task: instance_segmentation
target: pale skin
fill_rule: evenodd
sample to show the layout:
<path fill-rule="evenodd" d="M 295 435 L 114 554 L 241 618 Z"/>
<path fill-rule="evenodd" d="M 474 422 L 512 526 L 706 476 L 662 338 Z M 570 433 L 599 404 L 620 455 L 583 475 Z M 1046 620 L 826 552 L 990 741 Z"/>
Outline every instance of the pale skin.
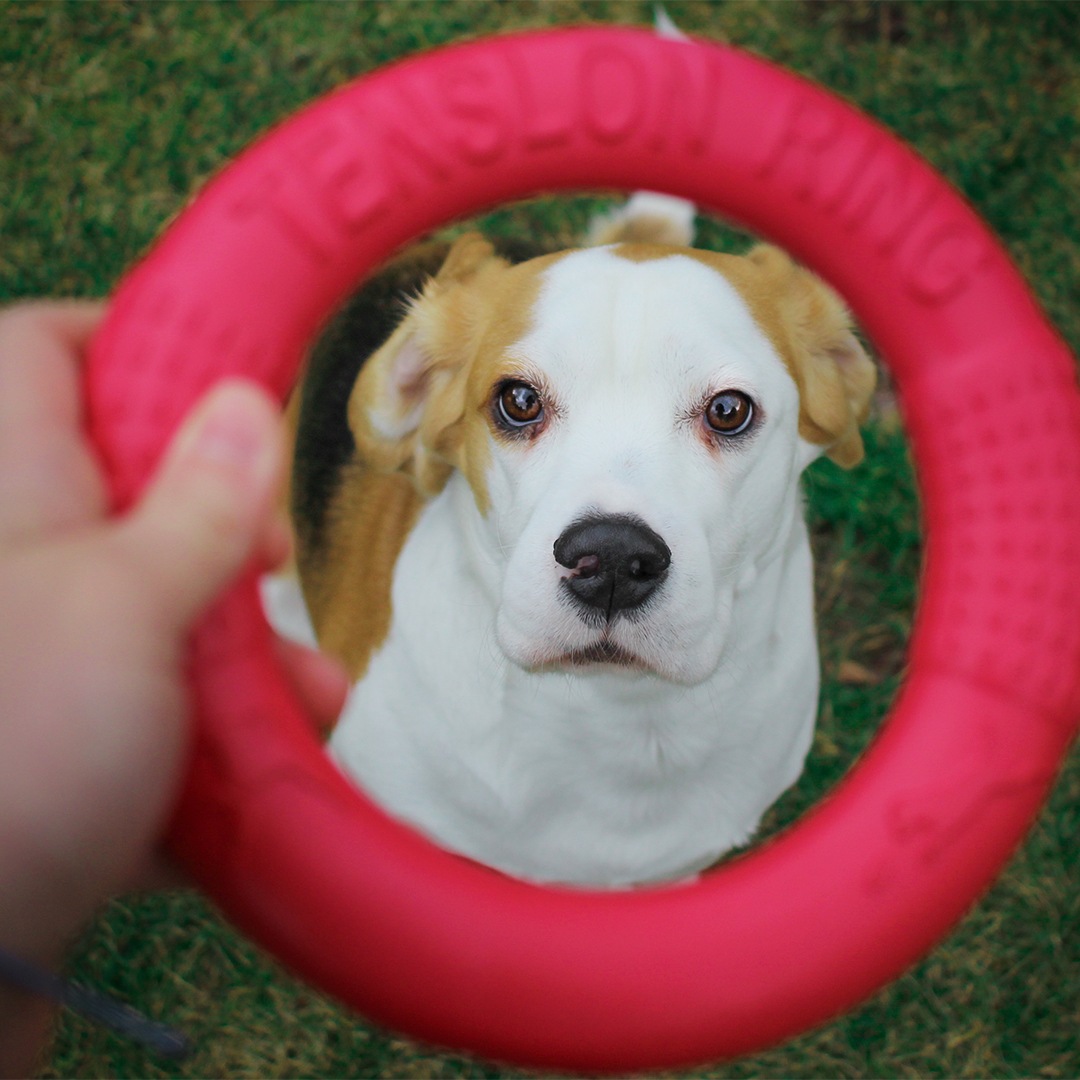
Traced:
<path fill-rule="evenodd" d="M 0 314 L 0 708 L 0 946 L 43 965 L 58 966 L 66 944 L 109 895 L 162 881 L 161 834 L 183 772 L 190 723 L 182 667 L 188 633 L 211 601 L 253 558 L 270 567 L 287 555 L 287 532 L 278 515 L 285 453 L 279 409 L 259 387 L 232 379 L 212 390 L 186 419 L 139 503 L 122 517 L 109 519 L 104 480 L 82 429 L 80 360 L 105 308 L 97 302 L 24 303 Z M 0 983 L 0 1075 L 28 1075 L 42 1050 L 50 1019 L 49 1007 Z M 283 646 L 283 660 L 316 718 L 335 717 L 347 689 L 346 677 L 333 663 L 307 650 Z"/>

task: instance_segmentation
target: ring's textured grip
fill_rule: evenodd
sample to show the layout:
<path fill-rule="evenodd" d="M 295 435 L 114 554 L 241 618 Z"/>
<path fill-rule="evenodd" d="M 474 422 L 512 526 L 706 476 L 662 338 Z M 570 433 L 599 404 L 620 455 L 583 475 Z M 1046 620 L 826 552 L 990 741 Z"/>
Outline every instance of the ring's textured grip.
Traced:
<path fill-rule="evenodd" d="M 226 372 L 253 375 L 284 396 L 305 345 L 348 289 L 400 244 L 445 221 L 505 200 L 560 188 L 662 189 L 724 213 L 779 241 L 832 281 L 846 296 L 896 374 L 921 482 L 928 540 L 924 587 L 906 686 L 881 736 L 836 794 L 778 841 L 691 886 L 591 895 L 529 886 L 452 857 L 388 820 L 351 789 L 326 760 L 275 665 L 251 580 L 229 592 L 196 633 L 192 675 L 199 716 L 194 762 L 170 838 L 176 852 L 236 921 L 301 972 L 375 1019 L 428 1040 L 522 1063 L 594 1071 L 689 1063 L 747 1052 L 829 1018 L 898 974 L 954 923 L 996 874 L 1041 804 L 1080 713 L 1080 405 L 1072 362 L 996 243 L 965 204 L 911 152 L 848 106 L 793 76 L 728 47 L 661 40 L 642 31 L 583 29 L 489 39 L 405 61 L 319 101 L 264 138 L 207 187 L 121 287 L 93 351 L 88 383 L 92 428 L 122 507 L 139 492 L 175 425 L 203 391 Z"/>

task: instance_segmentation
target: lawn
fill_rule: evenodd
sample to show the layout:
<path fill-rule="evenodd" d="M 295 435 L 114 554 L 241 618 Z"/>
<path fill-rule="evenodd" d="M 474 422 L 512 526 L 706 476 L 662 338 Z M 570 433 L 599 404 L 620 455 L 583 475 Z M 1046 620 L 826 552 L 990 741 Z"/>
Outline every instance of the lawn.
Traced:
<path fill-rule="evenodd" d="M 1 3 L 0 13 L 0 302 L 33 295 L 104 295 L 204 180 L 259 133 L 305 101 L 391 59 L 465 36 L 508 28 L 584 22 L 647 24 L 653 15 L 648 3 L 401 1 L 359 4 Z M 672 2 L 666 8 L 686 31 L 738 44 L 814 78 L 879 118 L 926 156 L 965 195 L 996 231 L 1075 352 L 1080 344 L 1080 9 L 1069 3 Z M 710 1076 L 881 1076 L 1076 1077 L 1080 1071 L 1080 755 L 1074 753 L 1029 840 L 993 889 L 948 939 L 894 984 L 841 1020 L 775 1050 L 704 1072 Z M 72 952 L 69 973 L 189 1032 L 196 1053 L 173 1066 L 73 1016 L 62 1016 L 44 1076 L 510 1076 L 514 1070 L 428 1050 L 366 1024 L 290 976 L 220 920 L 203 898 L 184 892 L 116 900 Z M 822 462 L 811 469 L 806 488 L 816 550 L 824 684 L 820 726 L 808 772 L 770 818 L 769 830 L 795 820 L 843 775 L 873 735 L 901 680 L 921 558 L 917 495 L 902 433 L 887 393 L 870 421 L 867 462 L 849 474 Z M 570 243 L 598 199 L 584 196 L 498 209 L 482 221 L 483 228 L 515 236 L 539 231 Z M 748 238 L 721 223 L 706 222 L 703 243 L 740 251 Z M 1014 438 L 1031 418 L 1002 415 Z"/>

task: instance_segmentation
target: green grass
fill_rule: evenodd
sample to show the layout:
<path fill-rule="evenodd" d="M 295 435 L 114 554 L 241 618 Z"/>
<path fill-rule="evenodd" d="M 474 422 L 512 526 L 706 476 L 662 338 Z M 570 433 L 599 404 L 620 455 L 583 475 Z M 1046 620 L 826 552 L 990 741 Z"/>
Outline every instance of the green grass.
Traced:
<path fill-rule="evenodd" d="M 578 22 L 647 23 L 652 13 L 646 3 L 402 2 L 378 4 L 0 4 L 0 301 L 40 294 L 105 294 L 198 185 L 267 126 L 321 92 L 392 58 L 465 35 L 514 27 Z M 883 120 L 955 183 L 998 233 L 1074 351 L 1080 344 L 1080 19 L 1072 3 L 668 3 L 669 12 L 689 31 L 745 46 L 820 81 Z M 1069 1077 L 1080 1075 L 1080 759 L 1074 753 L 1032 836 L 994 889 L 926 960 L 849 1016 L 778 1049 L 712 1070 L 713 1076 L 876 1076 Z M 197 1054 L 180 1069 L 156 1061 L 130 1045 L 69 1015 L 61 1020 L 46 1076 L 502 1076 L 511 1071 L 431 1052 L 370 1027 L 295 980 L 221 922 L 201 898 L 183 893 L 117 901 L 108 907 L 71 956 L 70 973 L 189 1031 Z M 812 468 L 807 487 L 816 549 L 824 674 L 822 717 L 808 773 L 771 815 L 770 829 L 793 820 L 844 774 L 872 736 L 898 686 L 917 587 L 919 546 L 917 498 L 904 442 L 885 400 L 868 433 L 868 460 L 850 475 L 823 463 Z M 485 219 L 490 230 L 574 237 L 593 202 L 576 200 L 502 209 Z M 707 244 L 739 248 L 746 238 L 715 222 L 703 230 Z"/>

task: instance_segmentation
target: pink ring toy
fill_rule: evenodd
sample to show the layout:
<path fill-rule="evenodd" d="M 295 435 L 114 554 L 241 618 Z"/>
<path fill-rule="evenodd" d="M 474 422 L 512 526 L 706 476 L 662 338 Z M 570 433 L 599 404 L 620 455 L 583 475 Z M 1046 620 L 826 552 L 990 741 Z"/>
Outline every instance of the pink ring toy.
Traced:
<path fill-rule="evenodd" d="M 447 221 L 508 200 L 555 189 L 656 189 L 685 197 L 777 239 L 842 290 L 896 375 L 920 476 L 928 540 L 923 590 L 905 687 L 880 737 L 834 795 L 778 840 L 691 885 L 604 895 L 533 887 L 455 858 L 387 819 L 332 768 L 275 663 L 251 578 L 230 590 L 194 635 L 191 677 L 198 715 L 195 752 L 170 837 L 173 850 L 238 924 L 302 974 L 380 1023 L 434 1043 L 533 1066 L 601 1072 L 678 1065 L 745 1054 L 827 1020 L 882 986 L 932 946 L 987 887 L 1030 825 L 1075 731 L 1080 707 L 1080 404 L 1073 363 L 1000 248 L 969 208 L 916 156 L 864 116 L 812 85 L 732 48 L 613 29 L 575 29 L 483 40 L 415 57 L 340 89 L 274 130 L 211 182 L 121 286 L 92 351 L 88 385 L 92 429 L 122 508 L 138 495 L 181 416 L 223 374 L 252 375 L 284 398 L 306 345 L 349 290 L 401 244 Z"/>

